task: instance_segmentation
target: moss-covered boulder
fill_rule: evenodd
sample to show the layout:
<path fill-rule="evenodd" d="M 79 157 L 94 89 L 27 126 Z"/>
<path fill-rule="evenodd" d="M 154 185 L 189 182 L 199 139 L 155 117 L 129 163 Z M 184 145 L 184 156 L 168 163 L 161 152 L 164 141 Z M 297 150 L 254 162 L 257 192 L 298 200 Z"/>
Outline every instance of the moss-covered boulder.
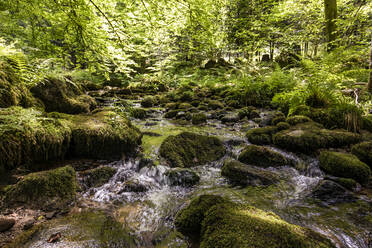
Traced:
<path fill-rule="evenodd" d="M 336 148 L 340 147 L 347 146 L 354 144 L 361 140 L 361 136 L 359 134 L 348 132 L 344 130 L 329 130 L 325 129 L 319 124 L 312 122 L 308 122 L 294 126 L 289 129 L 285 130 L 279 132 L 273 136 L 273 143 L 278 146 L 285 149 L 296 152 L 311 153 L 321 148 L 330 148 L 328 147 Z"/>
<path fill-rule="evenodd" d="M 147 116 L 147 111 L 145 109 L 139 108 L 131 108 L 129 112 L 131 117 L 138 119 L 145 119 Z"/>
<path fill-rule="evenodd" d="M 88 113 L 96 107 L 96 103 L 94 99 L 88 95 L 84 95 L 81 87 L 77 84 L 66 78 L 59 79 L 57 78 L 47 78 L 35 86 L 31 88 L 31 92 L 44 103 L 46 112 L 58 112 L 71 114 Z"/>
<path fill-rule="evenodd" d="M 221 170 L 221 175 L 227 178 L 231 183 L 235 185 L 246 186 L 251 185 L 255 186 L 264 185 L 270 185 L 279 182 L 279 174 L 266 170 L 254 167 L 240 162 L 235 160 L 226 160 Z"/>
<path fill-rule="evenodd" d="M 167 160 L 171 167 L 191 167 L 208 163 L 219 159 L 223 157 L 226 152 L 226 150 L 223 144 L 219 139 L 215 137 L 205 136 L 193 133 L 188 132 L 184 132 L 180 134 L 175 136 L 170 136 L 165 139 L 161 145 L 159 151 L 161 156 Z"/>
<path fill-rule="evenodd" d="M 257 145 L 267 145 L 272 143 L 272 135 L 276 133 L 278 130 L 279 129 L 275 126 L 268 126 L 266 127 L 250 129 L 246 134 L 246 136 L 251 143 Z"/>
<path fill-rule="evenodd" d="M 183 168 L 174 168 L 169 170 L 164 174 L 167 176 L 169 185 L 174 186 L 184 186 L 189 187 L 194 185 L 198 183 L 200 179 L 200 178 L 197 173 L 189 169 Z"/>
<path fill-rule="evenodd" d="M 105 159 L 121 158 L 122 154 L 132 154 L 141 143 L 142 134 L 137 128 L 133 126 L 129 120 L 122 115 L 116 113 L 111 111 L 102 111 L 89 115 L 63 116 L 71 122 L 72 135 L 69 154 L 74 157 Z"/>
<path fill-rule="evenodd" d="M 309 229 L 288 223 L 272 212 L 268 212 L 246 205 L 237 204 L 220 197 L 216 196 L 203 195 L 196 198 L 185 208 L 180 211 L 176 218 L 176 227 L 178 231 L 198 242 L 201 248 L 224 248 L 228 247 L 251 248 L 265 248 L 269 247 L 274 248 L 334 248 L 335 246 L 327 239 L 323 236 Z"/>
<path fill-rule="evenodd" d="M 269 148 L 261 146 L 251 145 L 252 146 L 247 146 L 240 154 L 238 160 L 243 163 L 255 165 L 261 167 L 267 168 L 268 167 L 278 167 L 286 165 L 290 164 L 289 163 L 289 161 L 281 154 Z"/>
<path fill-rule="evenodd" d="M 141 106 L 147 108 L 153 107 L 155 105 L 155 101 L 153 97 L 149 96 L 146 96 L 141 102 Z"/>
<path fill-rule="evenodd" d="M 16 184 L 11 186 L 6 189 L 4 200 L 5 204 L 9 206 L 27 205 L 27 207 L 36 208 L 48 208 L 49 206 L 60 207 L 70 202 L 74 199 L 76 191 L 76 172 L 71 166 L 67 166 L 52 170 L 51 170 L 28 174 Z"/>
<path fill-rule="evenodd" d="M 171 110 L 165 113 L 164 117 L 168 119 L 175 118 L 180 111 L 181 110 Z"/>
<path fill-rule="evenodd" d="M 86 187 L 90 188 L 91 187 L 99 187 L 103 185 L 109 181 L 115 174 L 118 171 L 115 168 L 106 166 L 96 168 L 92 169 L 81 172 L 80 175 L 83 176 L 83 181 Z"/>
<path fill-rule="evenodd" d="M 220 196 L 212 195 L 202 195 L 193 199 L 189 205 L 185 208 L 179 211 L 175 219 L 175 225 L 178 231 L 187 236 L 194 239 L 198 239 L 200 235 L 201 229 L 201 225 L 206 213 L 207 213 L 210 208 L 218 204 L 224 203 L 228 201 Z"/>
<path fill-rule="evenodd" d="M 222 109 L 224 108 L 224 104 L 221 102 L 217 100 L 212 100 L 208 101 L 208 108 L 214 110 L 218 109 Z"/>
<path fill-rule="evenodd" d="M 311 122 L 312 121 L 309 117 L 300 115 L 294 115 L 296 116 L 291 116 L 286 119 L 286 122 L 290 124 L 291 125 L 295 125 L 307 122 Z"/>
<path fill-rule="evenodd" d="M 280 131 L 285 130 L 290 128 L 290 124 L 289 124 L 286 122 L 280 122 L 276 124 L 276 126 L 279 132 Z"/>
<path fill-rule="evenodd" d="M 20 166 L 24 166 L 28 169 L 35 171 L 47 168 L 43 162 L 49 162 L 64 159 L 65 157 L 94 158 L 101 159 L 116 158 L 120 158 L 122 154 L 128 154 L 134 152 L 136 148 L 141 142 L 142 135 L 138 129 L 133 126 L 124 116 L 110 111 L 103 111 L 87 115 L 72 115 L 57 113 L 50 113 L 46 115 L 39 111 L 32 109 L 24 109 L 20 107 L 11 107 L 13 108 L 0 109 L 0 148 L 1 152 L 0 161 L 0 174 L 16 168 Z"/>
<path fill-rule="evenodd" d="M 199 125 L 207 122 L 207 116 L 203 113 L 195 113 L 197 114 L 193 114 L 192 117 L 192 124 L 197 125 Z"/>
<path fill-rule="evenodd" d="M 355 155 L 362 161 L 368 165 L 372 168 L 372 141 L 367 141 L 355 145 L 352 147 L 351 152 Z"/>
<path fill-rule="evenodd" d="M 189 103 L 180 103 L 178 107 L 180 109 L 184 110 L 188 110 L 192 108 L 193 106 Z"/>
<path fill-rule="evenodd" d="M 329 174 L 338 177 L 347 178 L 351 178 L 363 184 L 367 183 L 371 174 L 371 170 L 366 164 L 362 162 L 354 155 L 345 153 L 326 151 L 322 151 L 319 157 L 320 164 L 320 168 Z"/>
<path fill-rule="evenodd" d="M 57 160 L 64 158 L 68 151 L 71 137 L 70 121 L 62 120 L 46 117 L 42 112 L 32 109 L 24 109 L 20 107 L 12 107 L 5 109 L 0 109 L 0 149 L 1 153 L 0 160 L 0 173 L 14 169 L 21 165 L 25 165 L 28 169 L 35 170 L 39 169 L 36 165 L 40 162 Z"/>

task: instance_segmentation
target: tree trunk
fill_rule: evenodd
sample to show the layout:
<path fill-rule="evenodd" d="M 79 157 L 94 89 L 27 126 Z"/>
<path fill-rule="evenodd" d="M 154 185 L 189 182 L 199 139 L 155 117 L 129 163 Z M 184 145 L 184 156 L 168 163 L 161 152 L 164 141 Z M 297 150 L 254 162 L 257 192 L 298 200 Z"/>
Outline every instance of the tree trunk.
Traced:
<path fill-rule="evenodd" d="M 335 41 L 337 36 L 336 33 L 336 28 L 337 8 L 337 1 L 335 0 L 324 0 L 325 19 L 326 23 L 326 38 L 328 43 L 327 48 L 328 52 L 329 51 L 336 47 L 335 46 L 333 42 Z"/>
<path fill-rule="evenodd" d="M 369 66 L 369 74 L 368 89 L 369 92 L 372 93 L 372 39 L 371 41 L 370 51 Z"/>

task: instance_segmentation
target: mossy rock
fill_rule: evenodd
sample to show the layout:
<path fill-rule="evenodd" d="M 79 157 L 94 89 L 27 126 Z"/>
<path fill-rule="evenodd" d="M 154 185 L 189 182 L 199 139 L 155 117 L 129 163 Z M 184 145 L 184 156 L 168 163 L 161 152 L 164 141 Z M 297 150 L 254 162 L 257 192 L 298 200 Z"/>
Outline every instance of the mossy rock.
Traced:
<path fill-rule="evenodd" d="M 76 191 L 76 171 L 70 166 L 66 166 L 57 169 L 33 173 L 27 175 L 20 181 L 16 184 L 8 187 L 5 193 L 4 202 L 9 206 L 27 205 L 27 207 L 38 208 L 45 208 L 51 205 L 62 206 L 70 202 L 74 199 Z"/>
<path fill-rule="evenodd" d="M 194 125 L 198 125 L 203 124 L 207 122 L 207 116 L 203 113 L 196 113 L 198 114 L 193 114 L 192 117 L 192 124 Z"/>
<path fill-rule="evenodd" d="M 168 119 L 175 118 L 180 111 L 181 110 L 171 110 L 165 113 L 164 117 Z"/>
<path fill-rule="evenodd" d="M 192 108 L 192 105 L 188 103 L 180 103 L 178 107 L 179 109 L 188 110 Z"/>
<path fill-rule="evenodd" d="M 197 173 L 189 169 L 181 168 L 174 168 L 169 170 L 164 174 L 168 177 L 168 181 L 171 186 L 180 186 L 189 187 L 194 185 L 198 183 L 200 179 L 200 178 Z"/>
<path fill-rule="evenodd" d="M 352 147 L 351 152 L 355 155 L 362 161 L 368 165 L 372 168 L 372 141 L 367 141 L 355 145 Z"/>
<path fill-rule="evenodd" d="M 226 160 L 221 170 L 221 175 L 227 178 L 231 183 L 235 185 L 246 186 L 251 185 L 255 186 L 264 185 L 269 185 L 274 184 L 279 182 L 279 177 L 276 173 L 266 170 L 247 165 L 238 161 L 234 160 Z"/>
<path fill-rule="evenodd" d="M 291 125 L 295 125 L 307 122 L 311 122 L 312 121 L 309 117 L 300 115 L 297 115 L 289 117 L 285 121 Z"/>
<path fill-rule="evenodd" d="M 178 231 L 187 236 L 191 238 L 196 239 L 200 236 L 201 229 L 201 225 L 204 218 L 209 209 L 215 205 L 227 202 L 228 201 L 220 196 L 212 195 L 202 195 L 193 199 L 189 205 L 185 208 L 178 212 L 174 222 L 176 227 Z"/>
<path fill-rule="evenodd" d="M 342 130 L 329 130 L 325 129 L 319 124 L 312 122 L 308 122 L 294 126 L 289 129 L 285 130 L 279 132 L 273 136 L 273 143 L 278 146 L 285 149 L 296 152 L 308 153 L 312 153 L 317 150 L 323 148 L 336 148 L 346 146 L 357 143 L 361 140 L 361 135 L 353 133 Z"/>
<path fill-rule="evenodd" d="M 149 96 L 146 96 L 141 102 L 141 106 L 147 108 L 153 107 L 155 105 L 155 101 L 153 97 Z"/>
<path fill-rule="evenodd" d="M 274 126 L 281 122 L 285 122 L 286 120 L 287 119 L 283 116 L 278 116 L 276 117 L 271 120 L 271 124 Z"/>
<path fill-rule="evenodd" d="M 180 100 L 184 102 L 190 102 L 192 101 L 194 97 L 194 93 L 191 91 L 185 91 L 181 93 L 179 97 Z"/>
<path fill-rule="evenodd" d="M 221 102 L 217 100 L 209 100 L 208 104 L 208 108 L 214 110 L 218 109 L 222 109 L 224 108 L 224 104 Z"/>
<path fill-rule="evenodd" d="M 325 151 L 321 151 L 319 158 L 320 164 L 320 168 L 329 174 L 338 177 L 346 178 L 350 178 L 355 180 L 362 184 L 366 184 L 368 181 L 371 174 L 371 170 L 366 164 L 362 162 L 354 155 L 345 153 Z"/>
<path fill-rule="evenodd" d="M 165 108 L 169 110 L 173 110 L 178 109 L 179 104 L 177 103 L 167 103 L 165 106 Z"/>
<path fill-rule="evenodd" d="M 171 167 L 191 167 L 208 163 L 219 159 L 223 157 L 226 152 L 226 150 L 223 144 L 219 139 L 215 137 L 205 136 L 193 133 L 188 132 L 184 132 L 180 134 L 175 136 L 170 136 L 165 139 L 161 145 L 159 151 L 161 156 L 167 160 Z"/>
<path fill-rule="evenodd" d="M 280 122 L 276 124 L 276 128 L 277 127 L 279 131 L 285 130 L 290 128 L 290 124 L 289 124 L 286 122 Z"/>
<path fill-rule="evenodd" d="M 252 144 L 261 145 L 267 145 L 272 143 L 272 135 L 278 131 L 278 128 L 275 126 L 268 126 L 266 127 L 250 129 L 246 134 L 246 136 L 248 139 Z"/>
<path fill-rule="evenodd" d="M 118 171 L 115 168 L 106 166 L 96 168 L 85 171 L 83 171 L 80 175 L 84 177 L 83 182 L 84 180 L 84 183 L 88 188 L 93 187 L 99 187 L 103 185 L 109 181 L 115 174 Z"/>
<path fill-rule="evenodd" d="M 72 123 L 71 127 L 72 133 L 70 148 L 70 155 L 74 157 L 85 158 L 108 159 L 120 158 L 124 154 L 128 155 L 135 152 L 136 148 L 141 144 L 142 134 L 137 128 L 133 126 L 129 120 L 122 115 L 116 113 L 111 111 L 101 111 L 90 115 L 83 115 L 69 116 L 67 117 Z"/>
<path fill-rule="evenodd" d="M 35 170 L 39 169 L 37 165 L 41 162 L 58 160 L 64 158 L 68 152 L 71 138 L 70 122 L 65 120 L 61 120 L 47 117 L 41 112 L 34 109 L 24 109 L 20 107 L 13 107 L 5 109 L 0 109 L 0 148 L 1 152 L 0 161 L 0 173 L 14 169 L 21 165 L 25 165 L 28 169 Z"/>
<path fill-rule="evenodd" d="M 47 78 L 35 86 L 31 88 L 32 94 L 43 102 L 45 106 L 45 110 L 48 112 L 58 112 L 72 114 L 88 113 L 95 108 L 97 104 L 93 98 L 87 95 L 83 95 L 82 87 L 78 84 L 74 83 L 70 80 L 66 78 L 58 79 L 60 78 Z"/>
<path fill-rule="evenodd" d="M 50 113 L 46 115 L 34 109 L 25 109 L 18 107 L 11 107 L 13 108 L 0 109 L 0 149 L 3 153 L 0 157 L 0 173 L 11 170 L 23 165 L 28 169 L 35 171 L 48 168 L 39 166 L 45 162 L 49 162 L 63 159 L 66 157 L 76 157 L 104 159 L 116 158 L 120 158 L 122 154 L 128 154 L 134 152 L 136 148 L 141 142 L 142 135 L 138 129 L 134 127 L 126 117 L 111 111 L 102 111 L 87 115 L 72 115 L 57 113 Z"/>
<path fill-rule="evenodd" d="M 130 109 L 130 113 L 129 111 L 131 117 L 138 119 L 145 119 L 147 116 L 147 111 L 145 109 L 139 108 L 134 108 Z"/>
<path fill-rule="evenodd" d="M 243 163 L 255 165 L 259 167 L 267 168 L 268 167 L 278 167 L 286 165 L 290 164 L 289 163 L 289 161 L 281 154 L 266 147 L 261 146 L 251 145 L 252 146 L 247 146 L 240 154 L 238 160 Z"/>
<path fill-rule="evenodd" d="M 274 248 L 336 248 L 331 242 L 323 236 L 309 229 L 288 223 L 272 212 L 266 212 L 251 206 L 234 203 L 218 196 L 202 195 L 192 200 L 190 204 L 179 212 L 176 218 L 176 229 L 193 240 L 199 240 L 194 243 L 200 243 L 200 248 L 223 248 L 228 247 L 251 248 L 265 248 L 269 247 Z"/>

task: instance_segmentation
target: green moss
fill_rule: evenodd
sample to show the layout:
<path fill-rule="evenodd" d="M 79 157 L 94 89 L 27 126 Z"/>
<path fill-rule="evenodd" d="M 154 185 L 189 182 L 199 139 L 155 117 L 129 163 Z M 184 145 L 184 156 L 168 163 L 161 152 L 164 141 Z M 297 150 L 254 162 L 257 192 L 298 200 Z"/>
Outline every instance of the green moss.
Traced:
<path fill-rule="evenodd" d="M 276 125 L 281 122 L 285 122 L 286 120 L 287 119 L 283 116 L 278 116 L 276 117 L 271 120 L 271 124 L 275 126 Z"/>
<path fill-rule="evenodd" d="M 196 113 L 198 114 L 193 114 L 192 117 L 192 124 L 197 125 L 202 124 L 207 122 L 207 118 L 205 114 L 201 113 Z"/>
<path fill-rule="evenodd" d="M 188 103 L 180 103 L 178 107 L 179 109 L 188 110 L 192 108 L 192 105 Z"/>
<path fill-rule="evenodd" d="M 251 248 L 265 248 L 269 247 L 278 248 L 299 248 L 334 248 L 335 246 L 327 239 L 323 236 L 309 229 L 288 223 L 273 213 L 264 211 L 251 206 L 234 203 L 226 199 L 219 196 L 209 195 L 202 195 L 192 200 L 190 204 L 179 212 L 176 217 L 175 224 L 178 231 L 192 239 L 196 243 L 200 243 L 200 248 L 224 248 L 228 247 Z"/>
<path fill-rule="evenodd" d="M 60 79 L 58 78 L 47 78 L 41 82 L 32 88 L 31 87 L 31 92 L 44 103 L 46 112 L 59 112 L 71 114 L 87 113 L 96 107 L 96 103 L 94 99 L 87 95 L 83 95 L 82 88 L 79 84 L 71 82 L 65 78 Z"/>
<path fill-rule="evenodd" d="M 178 109 L 178 105 L 180 104 L 177 103 L 167 103 L 165 106 L 166 110 L 167 109 L 173 110 Z"/>
<path fill-rule="evenodd" d="M 362 161 L 368 165 L 372 168 L 372 141 L 367 141 L 359 144 L 354 145 L 351 150 L 351 152 L 355 155 Z"/>
<path fill-rule="evenodd" d="M 266 168 L 267 167 L 277 167 L 286 165 L 289 163 L 287 159 L 281 154 L 270 149 L 266 147 L 265 147 L 253 145 L 246 147 L 240 154 L 238 160 L 241 162 L 248 164 L 256 165 L 257 166 Z"/>
<path fill-rule="evenodd" d="M 294 116 L 288 117 L 286 121 L 291 125 L 296 125 L 301 123 L 310 122 L 312 121 L 309 117 L 300 115 L 296 115 Z"/>
<path fill-rule="evenodd" d="M 3 248 L 14 248 L 25 247 L 26 244 L 31 240 L 43 229 L 44 225 L 43 224 L 39 224 L 34 226 L 28 230 L 23 232 L 17 236 L 16 237 L 15 239 L 11 241 L 12 242 L 8 244 Z"/>
<path fill-rule="evenodd" d="M 356 189 L 358 184 L 354 179 L 348 178 L 343 178 L 335 177 L 337 178 L 332 177 L 332 178 L 329 179 L 331 180 L 352 191 Z"/>
<path fill-rule="evenodd" d="M 246 134 L 246 136 L 251 143 L 258 145 L 264 145 L 271 144 L 272 142 L 272 135 L 278 131 L 277 127 L 275 126 L 266 126 L 268 127 L 257 128 L 249 130 Z"/>
<path fill-rule="evenodd" d="M 287 130 L 284 130 L 278 133 L 273 136 L 273 140 L 274 144 L 282 148 L 292 151 L 307 153 L 311 153 L 318 149 L 323 148 L 336 147 L 334 148 L 346 146 L 357 143 L 361 139 L 360 135 L 342 130 L 329 130 L 325 129 L 319 124 L 312 122 L 308 122 L 294 126 Z"/>
<path fill-rule="evenodd" d="M 208 104 L 208 108 L 214 110 L 218 109 L 222 109 L 224 108 L 224 104 L 221 102 L 217 100 L 209 100 Z"/>
<path fill-rule="evenodd" d="M 286 122 L 280 122 L 276 124 L 276 128 L 277 127 L 279 131 L 285 130 L 290 128 L 290 125 Z"/>
<path fill-rule="evenodd" d="M 170 185 L 175 186 L 181 185 L 182 186 L 192 186 L 198 183 L 200 179 L 200 177 L 193 171 L 189 169 L 181 168 L 175 168 L 167 171 L 165 174 L 168 178 Z"/>
<path fill-rule="evenodd" d="M 179 99 L 184 102 L 191 102 L 193 100 L 194 94 L 192 91 L 183 91 L 180 95 Z"/>
<path fill-rule="evenodd" d="M 153 107 L 155 104 L 154 98 L 150 96 L 146 96 L 141 102 L 141 105 L 146 108 Z"/>
<path fill-rule="evenodd" d="M 69 241 L 73 242 L 78 241 L 93 241 L 95 247 L 109 248 L 112 247 L 125 247 L 132 248 L 136 247 L 134 237 L 132 237 L 129 230 L 125 226 L 125 225 L 119 222 L 113 217 L 101 211 L 86 210 L 80 213 L 75 213 L 54 222 L 50 224 L 56 226 L 63 224 L 68 225 L 70 230 L 64 238 Z"/>
<path fill-rule="evenodd" d="M 169 119 L 171 118 L 175 118 L 180 110 L 171 110 L 167 112 L 166 112 L 164 116 L 164 117 Z"/>
<path fill-rule="evenodd" d="M 288 223 L 272 212 L 266 212 L 250 206 L 231 203 L 225 203 L 212 206 L 206 213 L 202 223 L 201 240 L 200 248 L 223 248 L 227 247 L 252 248 L 280 248 L 284 247 L 289 248 L 328 248 L 335 247 L 330 241 L 323 236 L 309 229 Z"/>
<path fill-rule="evenodd" d="M 145 119 L 147 117 L 147 113 L 145 109 L 139 108 L 131 108 L 130 111 L 130 116 L 134 117 L 132 118 L 141 119 Z"/>
<path fill-rule="evenodd" d="M 100 167 L 82 172 L 81 175 L 84 176 L 84 180 L 85 184 L 89 187 L 99 187 L 103 185 L 108 182 L 117 171 L 117 169 L 111 167 L 105 166 L 104 167 Z"/>
<path fill-rule="evenodd" d="M 252 185 L 270 185 L 279 182 L 279 178 L 277 174 L 273 172 L 253 167 L 234 160 L 226 160 L 221 170 L 221 175 L 227 178 L 232 184 L 237 185 L 243 186 Z"/>
<path fill-rule="evenodd" d="M 190 167 L 203 164 L 217 160 L 225 154 L 226 150 L 224 146 L 220 140 L 215 137 L 211 137 L 200 135 L 188 132 L 184 132 L 178 135 L 167 137 L 163 142 L 160 147 L 160 155 L 168 161 L 172 167 Z"/>
<path fill-rule="evenodd" d="M 220 204 L 226 202 L 226 200 L 220 196 L 210 195 L 203 195 L 193 199 L 189 205 L 185 208 L 180 211 L 177 215 L 174 222 L 177 229 L 179 231 L 183 234 L 188 236 L 192 238 L 198 238 L 200 234 L 201 230 L 201 224 L 208 210 L 216 204 Z"/>
<path fill-rule="evenodd" d="M 4 171 L 12 170 L 21 165 L 26 165 L 29 169 L 34 170 L 38 169 L 36 165 L 38 162 L 51 161 L 59 159 L 63 159 L 68 151 L 71 137 L 71 132 L 68 121 L 62 120 L 57 120 L 53 118 L 47 118 L 40 112 L 33 109 L 25 109 L 18 107 L 11 107 L 13 108 L 0 109 L 0 148 L 1 152 L 0 161 L 0 167 Z"/>
<path fill-rule="evenodd" d="M 322 151 L 319 157 L 320 164 L 320 168 L 329 174 L 334 176 L 346 178 L 351 178 L 363 184 L 368 182 L 369 178 L 371 174 L 370 168 L 366 164 L 362 162 L 355 156 L 351 154 L 341 153 L 338 152 Z"/>
<path fill-rule="evenodd" d="M 20 204 L 22 205 L 26 204 L 30 207 L 47 207 L 47 204 L 53 201 L 59 205 L 70 202 L 75 197 L 76 189 L 76 174 L 74 169 L 69 166 L 64 167 L 52 170 L 34 173 L 29 174 L 16 184 L 8 188 L 7 189 L 5 195 L 5 201 L 7 205 L 16 205 Z"/>

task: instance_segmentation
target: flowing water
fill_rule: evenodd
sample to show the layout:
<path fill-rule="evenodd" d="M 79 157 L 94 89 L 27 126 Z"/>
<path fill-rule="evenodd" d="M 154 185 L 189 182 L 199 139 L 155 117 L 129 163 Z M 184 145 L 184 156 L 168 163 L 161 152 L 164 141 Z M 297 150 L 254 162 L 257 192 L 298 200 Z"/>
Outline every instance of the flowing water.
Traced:
<path fill-rule="evenodd" d="M 371 248 L 372 232 L 371 202 L 367 196 L 360 196 L 358 201 L 351 203 L 345 203 L 336 205 L 320 204 L 310 200 L 306 197 L 311 191 L 325 176 L 319 168 L 317 159 L 313 157 L 298 155 L 275 148 L 270 148 L 283 154 L 291 161 L 291 165 L 280 168 L 268 168 L 279 173 L 282 178 L 281 183 L 267 187 L 248 187 L 244 188 L 232 187 L 220 174 L 220 169 L 225 158 L 230 157 L 236 158 L 243 147 L 249 144 L 244 137 L 243 127 L 238 123 L 232 126 L 224 125 L 216 120 L 209 120 L 206 126 L 179 125 L 163 118 L 163 109 L 153 109 L 148 119 L 142 121 L 133 119 L 133 123 L 145 133 L 143 140 L 142 151 L 145 156 L 155 161 L 156 166 L 146 166 L 141 168 L 139 158 L 131 158 L 124 161 L 110 162 L 103 165 L 117 168 L 117 173 L 104 186 L 89 189 L 81 193 L 80 199 L 83 206 L 93 209 L 102 209 L 111 214 L 130 231 L 136 247 L 189 247 L 187 241 L 174 230 L 173 219 L 178 210 L 187 204 L 192 197 L 203 194 L 216 194 L 225 196 L 236 202 L 246 203 L 268 211 L 273 211 L 287 221 L 299 225 L 309 227 L 331 238 L 338 247 L 359 248 Z M 193 187 L 169 186 L 169 180 L 165 174 L 169 167 L 158 157 L 158 150 L 161 143 L 167 136 L 177 134 L 183 131 L 189 131 L 216 136 L 223 140 L 228 150 L 227 155 L 221 160 L 202 166 L 192 168 L 201 178 L 200 183 Z M 82 242 L 64 239 L 57 243 L 51 244 L 46 243 L 47 238 L 51 233 L 60 232 L 66 236 L 70 232 L 76 232 L 70 223 L 56 220 L 53 225 L 45 229 L 28 247 L 98 247 L 93 237 Z M 128 181 L 130 182 L 136 190 L 127 190 Z M 133 105 L 138 108 L 138 103 Z"/>

